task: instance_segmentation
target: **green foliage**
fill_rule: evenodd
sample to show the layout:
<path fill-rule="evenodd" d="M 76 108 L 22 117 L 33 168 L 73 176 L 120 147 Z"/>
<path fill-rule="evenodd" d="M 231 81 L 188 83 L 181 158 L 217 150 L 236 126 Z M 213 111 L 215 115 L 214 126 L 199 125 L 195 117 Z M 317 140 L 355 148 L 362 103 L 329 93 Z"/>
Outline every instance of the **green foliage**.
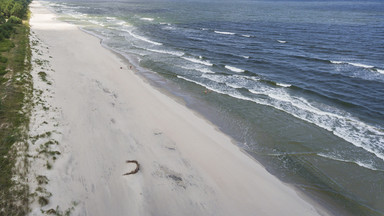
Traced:
<path fill-rule="evenodd" d="M 47 177 L 46 176 L 42 176 L 40 175 L 36 177 L 36 179 L 39 185 L 44 184 L 48 184 L 49 181 Z"/>
<path fill-rule="evenodd" d="M 47 74 L 44 72 L 42 71 L 38 73 L 38 74 L 43 81 L 47 82 L 47 77 L 46 79 Z"/>
<path fill-rule="evenodd" d="M 0 24 L 4 24 L 6 21 L 5 17 L 1 14 L 0 15 Z"/>
<path fill-rule="evenodd" d="M 4 40 L 5 39 L 9 39 L 10 37 L 14 32 L 14 24 L 8 22 L 4 24 L 1 24 L 0 27 L 0 41 Z"/>
<path fill-rule="evenodd" d="M 4 65 L 0 65 L 0 76 L 2 76 L 6 74 L 7 73 L 6 68 Z"/>
<path fill-rule="evenodd" d="M 23 21 L 19 18 L 15 16 L 11 16 L 8 20 L 7 23 L 16 24 L 21 24 L 22 22 Z"/>
<path fill-rule="evenodd" d="M 0 0 L 0 15 L 5 17 L 6 19 L 12 16 L 15 16 L 21 19 L 26 18 L 28 9 L 28 6 L 31 1 L 32 0 Z"/>
<path fill-rule="evenodd" d="M 31 94 L 32 84 L 31 78 L 29 74 L 30 66 L 29 29 L 27 25 L 17 25 L 9 23 L 0 24 L 0 33 L 10 38 L 0 40 L 0 118 L 0 215 L 10 215 L 19 216 L 28 214 L 28 186 L 23 183 L 25 177 L 21 173 L 27 172 L 24 169 L 15 167 L 16 158 L 20 157 L 21 161 L 25 161 L 22 156 L 15 151 L 14 145 L 17 144 L 19 148 L 26 148 L 26 140 L 25 128 L 28 128 L 29 120 L 27 110 L 29 110 L 27 101 Z M 0 5 L 4 4 L 5 0 L 0 0 Z M 20 177 L 17 179 L 12 179 L 16 175 Z"/>
<path fill-rule="evenodd" d="M 7 63 L 8 59 L 6 57 L 0 56 L 0 63 Z"/>
<path fill-rule="evenodd" d="M 26 10 L 22 5 L 21 3 L 17 2 L 15 2 L 10 12 L 11 16 L 10 19 L 13 16 L 17 16 L 19 19 L 25 17 Z"/>
<path fill-rule="evenodd" d="M 15 44 L 10 40 L 7 39 L 5 40 L 0 41 L 0 52 L 7 52 L 11 50 L 11 49 L 15 47 Z"/>
<path fill-rule="evenodd" d="M 41 206 L 44 206 L 48 204 L 49 202 L 49 200 L 47 198 L 43 197 L 39 197 L 38 202 Z"/>

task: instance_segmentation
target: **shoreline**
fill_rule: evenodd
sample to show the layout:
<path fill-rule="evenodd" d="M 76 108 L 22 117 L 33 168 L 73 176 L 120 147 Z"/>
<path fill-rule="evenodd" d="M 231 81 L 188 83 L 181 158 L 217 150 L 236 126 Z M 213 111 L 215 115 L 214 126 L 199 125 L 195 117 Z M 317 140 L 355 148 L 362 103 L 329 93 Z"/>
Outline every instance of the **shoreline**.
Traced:
<path fill-rule="evenodd" d="M 85 33 L 73 25 L 54 20 L 55 15 L 49 13 L 35 2 L 31 6 L 33 13 L 31 20 L 31 28 L 48 46 L 52 56 L 52 67 L 55 71 L 52 75 L 54 93 L 54 105 L 60 108 L 64 119 L 60 120 L 63 126 L 60 144 L 64 150 L 53 166 L 52 171 L 46 171 L 52 179 L 47 186 L 48 191 L 52 192 L 52 201 L 44 209 L 54 208 L 56 203 L 63 208 L 71 202 L 79 202 L 74 209 L 74 213 L 95 215 L 112 212 L 117 215 L 126 213 L 150 215 L 154 213 L 161 215 L 169 213 L 178 214 L 210 214 L 229 215 L 240 212 L 240 215 L 250 215 L 258 211 L 262 215 L 277 215 L 291 211 L 291 215 L 316 215 L 319 209 L 312 206 L 292 189 L 267 172 L 255 159 L 241 151 L 228 136 L 219 131 L 212 123 L 202 117 L 153 87 L 140 76 L 127 69 L 120 69 L 124 63 L 111 51 L 101 46 L 95 48 L 96 37 Z M 63 47 L 63 44 L 71 43 L 73 39 L 95 49 L 94 58 L 101 61 L 89 69 L 89 61 L 74 56 L 68 61 L 65 54 L 71 53 L 75 56 L 87 51 L 80 47 Z M 128 159 L 125 155 L 140 158 L 139 163 L 143 164 L 143 169 L 136 175 L 131 176 L 127 179 L 121 175 L 127 167 L 124 161 Z M 238 176 L 230 175 L 224 165 L 231 167 Z M 112 147 L 104 144 L 109 140 L 113 140 L 117 144 Z M 112 203 L 104 197 L 116 196 L 115 201 L 119 203 Z M 244 203 L 247 199 L 241 200 L 245 194 L 254 202 Z M 265 197 L 259 197 L 258 192 L 263 192 L 270 203 L 266 203 Z M 288 201 L 279 210 L 274 205 L 282 205 L 282 200 Z M 161 198 L 171 196 L 178 200 L 165 200 Z M 69 34 L 70 38 L 58 38 L 62 34 Z M 149 162 L 145 161 L 149 156 L 157 159 Z M 106 71 L 113 71 L 115 77 L 111 77 Z M 64 76 L 71 70 L 71 79 Z M 132 202 L 125 207 L 117 204 Z M 263 185 L 256 184 L 254 178 L 258 179 Z M 73 195 L 81 200 L 70 200 Z M 170 122 L 179 122 L 175 125 L 169 126 Z M 112 161 L 107 160 L 114 157 L 119 158 Z M 227 195 L 235 195 L 231 200 Z M 78 95 L 80 89 L 84 95 Z M 40 23 L 35 21 L 40 16 Z M 245 186 L 243 180 L 250 184 Z M 124 122 L 125 118 L 132 122 Z M 107 127 L 99 126 L 107 123 Z M 202 141 L 198 145 L 195 140 Z M 147 97 L 154 100 L 146 101 Z M 93 206 L 98 210 L 89 209 Z M 78 110 L 74 105 L 80 105 Z M 58 36 L 57 40 L 51 36 Z M 233 163 L 227 162 L 229 158 Z"/>
<path fill-rule="evenodd" d="M 133 71 L 138 77 L 161 93 L 167 96 L 181 105 L 186 107 L 197 116 L 213 127 L 219 132 L 230 138 L 233 145 L 237 147 L 246 157 L 248 157 L 256 163 L 266 169 L 266 167 L 254 156 L 241 147 L 241 142 L 235 138 L 230 134 L 211 121 L 216 117 L 210 116 L 212 111 L 206 111 L 206 113 L 199 112 L 196 103 L 197 99 L 193 98 L 194 102 L 187 102 L 184 97 L 191 97 L 190 95 L 186 96 L 183 94 L 189 94 L 185 90 L 181 94 L 176 92 L 177 90 L 181 90 L 176 84 L 164 78 L 164 77 L 145 68 L 137 69 L 137 66 L 131 64 L 131 63 L 128 57 L 103 43 L 104 38 L 90 31 L 86 30 L 81 27 L 77 27 L 83 32 L 99 39 L 100 41 L 100 45 L 115 55 L 128 65 L 132 65 L 132 69 Z M 336 215 L 340 214 L 345 215 L 350 215 L 349 210 L 341 209 L 338 205 L 333 203 L 333 199 L 323 194 L 316 194 L 313 192 L 306 191 L 305 189 L 291 183 L 287 183 L 283 181 L 269 171 L 266 171 L 287 186 L 291 188 L 303 199 L 318 210 L 321 215 Z M 166 83 L 165 86 L 161 84 Z"/>

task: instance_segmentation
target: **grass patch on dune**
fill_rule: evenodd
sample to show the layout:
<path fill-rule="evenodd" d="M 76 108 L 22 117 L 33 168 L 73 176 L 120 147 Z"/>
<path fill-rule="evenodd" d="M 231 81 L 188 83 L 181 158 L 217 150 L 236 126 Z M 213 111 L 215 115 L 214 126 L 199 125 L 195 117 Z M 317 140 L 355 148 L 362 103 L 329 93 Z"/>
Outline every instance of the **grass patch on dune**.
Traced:
<path fill-rule="evenodd" d="M 28 148 L 27 139 L 27 133 L 29 122 L 29 114 L 31 109 L 32 87 L 32 79 L 30 74 L 31 66 L 31 54 L 29 44 L 29 27 L 27 23 L 22 24 L 14 24 L 12 33 L 9 38 L 0 39 L 0 138 L 0 215 L 26 215 L 29 210 L 29 191 L 26 178 L 26 174 L 28 170 L 28 164 L 26 152 Z"/>

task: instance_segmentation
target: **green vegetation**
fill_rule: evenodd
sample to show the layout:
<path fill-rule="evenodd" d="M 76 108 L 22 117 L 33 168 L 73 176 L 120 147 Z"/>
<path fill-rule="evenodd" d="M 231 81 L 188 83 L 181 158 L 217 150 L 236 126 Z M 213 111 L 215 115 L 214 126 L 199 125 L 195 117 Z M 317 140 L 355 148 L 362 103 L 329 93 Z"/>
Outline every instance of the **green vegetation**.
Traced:
<path fill-rule="evenodd" d="M 38 202 L 41 206 L 44 206 L 48 204 L 49 202 L 49 200 L 45 197 L 39 197 Z"/>
<path fill-rule="evenodd" d="M 27 19 L 28 6 L 31 1 L 32 0 L 1 0 L 0 3 L 0 16 L 1 16 L 5 19 L 7 19 L 13 16 L 17 17 L 21 19 Z"/>
<path fill-rule="evenodd" d="M 36 177 L 36 179 L 39 185 L 44 184 L 48 184 L 49 181 L 47 177 L 46 176 L 42 176 L 40 175 Z"/>
<path fill-rule="evenodd" d="M 22 20 L 19 18 L 15 16 L 11 16 L 8 20 L 7 23 L 14 24 L 22 24 Z"/>
<path fill-rule="evenodd" d="M 29 29 L 28 22 L 21 19 L 27 19 L 27 13 L 29 0 L 1 0 L 0 3 L 0 215 L 26 215 L 28 211 L 29 195 L 29 190 L 26 183 L 27 163 L 26 151 L 28 147 L 26 142 L 27 136 L 27 130 L 29 122 L 29 107 L 32 90 L 32 82 L 30 72 L 30 62 Z M 12 177 L 17 176 L 17 178 Z"/>
<path fill-rule="evenodd" d="M 59 206 L 56 207 L 56 209 L 50 209 L 46 211 L 42 210 L 41 211 L 43 214 L 59 216 L 70 216 L 72 212 L 78 204 L 77 202 L 73 202 L 72 204 L 73 206 L 69 208 L 64 211 L 60 210 Z"/>

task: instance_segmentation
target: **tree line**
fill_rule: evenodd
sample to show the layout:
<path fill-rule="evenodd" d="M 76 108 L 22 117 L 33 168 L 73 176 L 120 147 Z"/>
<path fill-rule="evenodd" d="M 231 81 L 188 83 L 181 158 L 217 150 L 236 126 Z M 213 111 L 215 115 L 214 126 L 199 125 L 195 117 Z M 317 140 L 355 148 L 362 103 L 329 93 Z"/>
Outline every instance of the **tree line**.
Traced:
<path fill-rule="evenodd" d="M 4 18 L 4 19 L 8 19 L 12 16 L 14 16 L 20 19 L 25 19 L 27 15 L 28 7 L 29 3 L 30 5 L 31 0 L 0 0 L 0 16 Z"/>
<path fill-rule="evenodd" d="M 0 0 L 0 41 L 3 41 L 5 39 L 10 38 L 14 31 L 13 25 L 16 24 L 21 24 L 23 19 L 27 19 L 28 9 L 28 5 L 30 4 L 31 0 Z"/>

